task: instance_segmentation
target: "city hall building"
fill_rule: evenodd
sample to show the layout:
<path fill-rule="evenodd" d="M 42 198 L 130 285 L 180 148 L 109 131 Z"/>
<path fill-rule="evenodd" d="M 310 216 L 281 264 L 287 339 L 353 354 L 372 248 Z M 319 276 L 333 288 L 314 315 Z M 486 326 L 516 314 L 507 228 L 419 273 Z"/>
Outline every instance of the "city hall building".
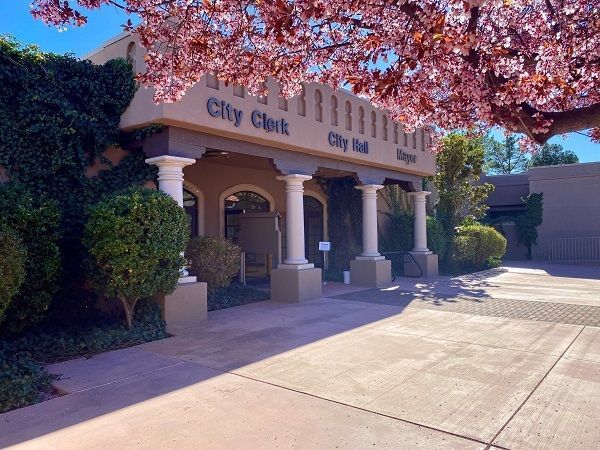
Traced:
<path fill-rule="evenodd" d="M 427 249 L 425 211 L 427 192 L 422 191 L 422 178 L 435 174 L 435 156 L 427 150 L 428 136 L 422 129 L 408 134 L 384 112 L 350 93 L 315 84 L 305 85 L 301 95 L 287 100 L 279 96 L 277 82 L 268 80 L 269 95 L 265 97 L 253 97 L 241 86 L 226 86 L 216 77 L 208 76 L 187 92 L 182 101 L 172 104 L 154 104 L 152 90 L 140 88 L 121 121 L 122 129 L 129 130 L 160 123 L 165 129 L 142 142 L 148 163 L 158 167 L 158 188 L 173 197 L 189 213 L 192 235 L 206 235 L 235 240 L 245 253 L 242 276 L 269 276 L 273 300 L 297 301 L 321 296 L 322 283 L 323 253 L 319 251 L 319 242 L 328 240 L 328 206 L 326 194 L 318 181 L 335 177 L 354 177 L 362 194 L 362 252 L 350 265 L 352 283 L 368 286 L 379 286 L 391 280 L 390 262 L 378 253 L 378 209 L 383 208 L 377 194 L 386 184 L 398 184 L 413 197 L 415 214 L 414 257 L 428 274 L 437 271 L 437 257 Z M 124 34 L 110 41 L 87 58 L 98 65 L 114 58 L 128 58 L 138 73 L 144 67 L 143 52 L 133 36 Z"/>

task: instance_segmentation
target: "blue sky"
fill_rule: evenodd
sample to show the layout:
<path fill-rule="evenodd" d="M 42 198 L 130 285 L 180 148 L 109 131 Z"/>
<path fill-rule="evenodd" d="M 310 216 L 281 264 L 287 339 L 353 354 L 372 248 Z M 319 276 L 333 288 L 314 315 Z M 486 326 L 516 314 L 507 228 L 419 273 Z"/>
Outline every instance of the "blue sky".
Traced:
<path fill-rule="evenodd" d="M 0 34 L 11 34 L 23 43 L 28 44 L 32 43 L 40 46 L 42 50 L 60 53 L 73 53 L 77 56 L 81 56 L 98 47 L 104 42 L 122 31 L 121 25 L 127 21 L 127 16 L 118 8 L 111 6 L 104 7 L 100 10 L 88 15 L 89 23 L 84 27 L 75 29 L 71 28 L 61 32 L 52 27 L 48 27 L 32 18 L 29 13 L 29 1 L 19 0 L 3 0 L 0 4 Z M 579 156 L 580 162 L 600 161 L 600 144 L 594 144 L 586 137 L 573 133 L 565 139 L 558 137 L 550 141 L 560 143 L 566 148 L 573 150 Z"/>

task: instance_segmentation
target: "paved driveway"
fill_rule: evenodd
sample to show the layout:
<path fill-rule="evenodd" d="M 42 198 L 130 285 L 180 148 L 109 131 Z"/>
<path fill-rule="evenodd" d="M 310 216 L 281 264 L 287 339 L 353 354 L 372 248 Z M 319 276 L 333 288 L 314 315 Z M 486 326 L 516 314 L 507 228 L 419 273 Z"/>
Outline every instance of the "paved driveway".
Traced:
<path fill-rule="evenodd" d="M 589 317 L 600 308 L 600 281 L 597 269 L 533 266 L 503 269 L 459 279 L 438 278 L 426 284 L 406 279 L 383 290 L 354 290 L 330 284 L 323 299 L 292 305 L 263 302 L 211 313 L 208 325 L 181 331 L 177 336 L 149 344 L 55 365 L 50 368 L 65 377 L 59 384 L 70 394 L 0 416 L 0 446 L 18 444 L 25 448 L 374 448 L 490 448 L 596 448 L 600 447 L 600 328 L 589 326 Z M 554 306 L 586 309 L 557 315 L 548 313 Z"/>

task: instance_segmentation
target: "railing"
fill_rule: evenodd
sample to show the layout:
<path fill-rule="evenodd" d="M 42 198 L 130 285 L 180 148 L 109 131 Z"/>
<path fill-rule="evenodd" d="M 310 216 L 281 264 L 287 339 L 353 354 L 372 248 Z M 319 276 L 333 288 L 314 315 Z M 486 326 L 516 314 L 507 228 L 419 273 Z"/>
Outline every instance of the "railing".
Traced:
<path fill-rule="evenodd" d="M 558 238 L 549 240 L 548 245 L 548 261 L 577 262 L 596 262 L 600 261 L 600 237 L 578 237 L 574 238 Z"/>
<path fill-rule="evenodd" d="M 380 253 L 384 256 L 391 261 L 392 271 L 392 282 L 399 276 L 421 277 L 423 273 L 421 268 L 410 252 L 406 251 L 399 251 L 395 252 L 386 252 Z M 405 275 L 405 264 L 414 264 L 418 270 L 418 274 L 413 274 Z"/>

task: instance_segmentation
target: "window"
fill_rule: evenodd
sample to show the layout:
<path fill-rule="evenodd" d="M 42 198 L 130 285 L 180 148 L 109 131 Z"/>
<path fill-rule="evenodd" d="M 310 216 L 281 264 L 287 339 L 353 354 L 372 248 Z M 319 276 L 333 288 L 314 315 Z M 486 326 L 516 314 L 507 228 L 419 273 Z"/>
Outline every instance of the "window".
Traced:
<path fill-rule="evenodd" d="M 351 131 L 352 129 L 352 105 L 350 101 L 346 101 L 345 104 L 345 126 L 346 130 Z"/>
<path fill-rule="evenodd" d="M 297 100 L 297 111 L 298 115 L 306 117 L 306 94 L 304 86 L 302 86 L 302 91 L 300 95 Z"/>
<path fill-rule="evenodd" d="M 188 222 L 190 227 L 190 237 L 196 237 L 199 235 L 198 230 L 198 217 L 199 213 L 198 206 L 198 198 L 192 193 L 184 188 L 183 193 L 183 207 L 186 214 L 188 218 Z"/>
<path fill-rule="evenodd" d="M 375 138 L 377 137 L 377 130 L 376 115 L 375 111 L 372 111 L 371 114 L 371 135 L 374 139 Z"/>
<path fill-rule="evenodd" d="M 360 134 L 364 134 L 365 132 L 365 126 L 364 109 L 361 105 L 359 108 L 359 132 Z"/>
<path fill-rule="evenodd" d="M 239 215 L 243 213 L 250 212 L 269 211 L 270 207 L 269 201 L 257 193 L 250 191 L 241 191 L 230 195 L 226 198 L 224 206 L 225 210 L 225 237 L 237 243 L 239 239 L 239 234 L 241 223 Z"/>

